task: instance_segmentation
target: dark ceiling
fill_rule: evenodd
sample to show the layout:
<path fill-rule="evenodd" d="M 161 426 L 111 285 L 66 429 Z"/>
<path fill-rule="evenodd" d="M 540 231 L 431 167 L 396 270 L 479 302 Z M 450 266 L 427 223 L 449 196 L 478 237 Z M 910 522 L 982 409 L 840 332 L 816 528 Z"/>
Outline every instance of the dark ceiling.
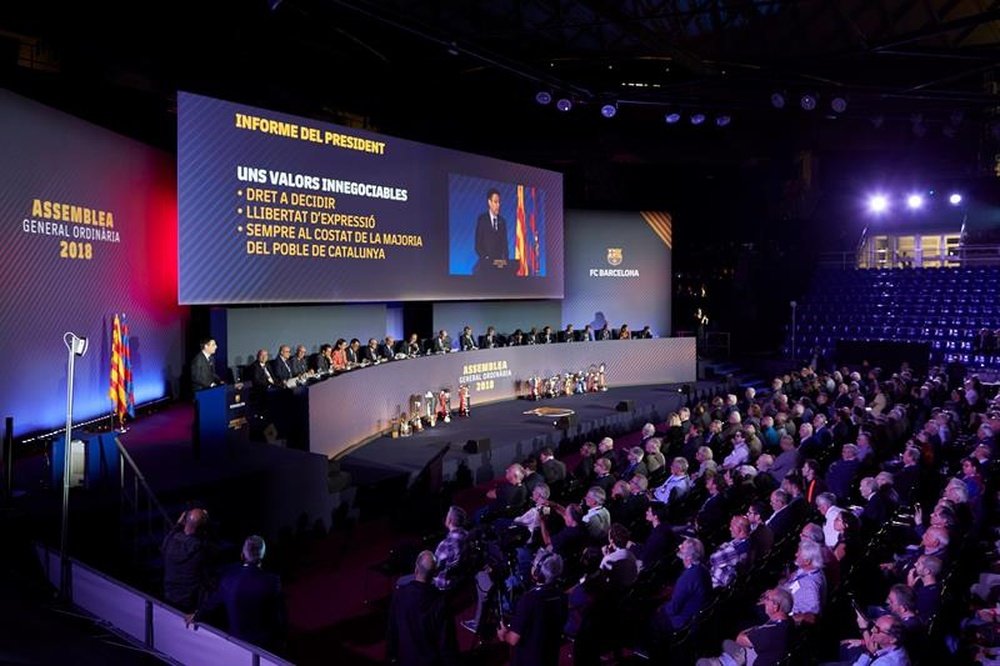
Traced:
<path fill-rule="evenodd" d="M 676 0 L 669 2 L 633 0 L 384 0 L 291 0 L 67 5 L 43 0 L 0 8 L 0 72 L 7 87 L 170 150 L 174 142 L 175 92 L 182 89 L 556 169 L 566 173 L 568 205 L 671 205 L 696 180 L 709 190 L 722 180 L 737 190 L 770 190 L 753 215 L 779 214 L 791 180 L 813 188 L 820 177 L 828 192 L 892 172 L 940 182 L 989 178 L 1000 146 L 1000 80 L 1000 2 L 983 0 Z M 533 101 L 541 90 L 574 103 L 566 114 Z M 798 108 L 801 94 L 817 96 L 815 111 Z M 605 120 L 598 112 L 603 104 L 617 105 L 617 116 Z M 707 122 L 697 128 L 688 121 L 693 113 L 705 113 Z M 663 122 L 670 111 L 683 115 L 675 127 Z M 840 114 L 829 107 L 835 96 L 847 102 Z M 785 96 L 785 109 L 771 106 L 774 92 Z M 728 127 L 715 126 L 718 114 L 732 117 Z"/>

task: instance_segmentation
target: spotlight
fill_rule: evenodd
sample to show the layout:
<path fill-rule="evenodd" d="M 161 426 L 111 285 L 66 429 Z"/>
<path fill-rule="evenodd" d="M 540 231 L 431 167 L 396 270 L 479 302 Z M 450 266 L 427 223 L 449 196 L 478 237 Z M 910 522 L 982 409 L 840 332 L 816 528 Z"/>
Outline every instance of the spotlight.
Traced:
<path fill-rule="evenodd" d="M 772 106 L 776 109 L 783 109 L 786 104 L 786 99 L 783 93 L 777 92 L 773 92 L 770 98 L 770 102 Z"/>
<path fill-rule="evenodd" d="M 600 111 L 602 116 L 609 119 L 614 117 L 617 112 L 617 106 L 613 104 L 606 104 L 601 107 Z"/>
<path fill-rule="evenodd" d="M 552 96 L 550 92 L 546 91 L 540 91 L 535 95 L 535 100 L 538 104 L 542 105 L 546 105 L 550 104 L 552 100 Z"/>
<path fill-rule="evenodd" d="M 831 100 L 831 109 L 836 113 L 841 114 L 845 112 L 847 107 L 847 100 L 842 97 L 836 97 Z"/>
<path fill-rule="evenodd" d="M 678 112 L 670 112 L 672 113 L 667 113 L 664 117 L 665 122 L 668 124 L 674 124 L 678 123 L 682 119 L 682 115 Z"/>
<path fill-rule="evenodd" d="M 805 111 L 812 111 L 816 109 L 817 103 L 817 99 L 815 95 L 810 94 L 806 93 L 801 96 L 800 101 L 800 107 Z"/>
<path fill-rule="evenodd" d="M 922 195 L 915 193 L 909 195 L 906 200 L 907 206 L 909 208 L 913 211 L 922 207 L 924 203 L 924 199 Z"/>
<path fill-rule="evenodd" d="M 732 121 L 731 116 L 723 114 L 716 117 L 715 122 L 718 127 L 724 127 L 729 125 Z"/>
<path fill-rule="evenodd" d="M 882 213 L 888 210 L 889 204 L 888 198 L 885 195 L 877 194 L 870 197 L 868 201 L 869 210 L 875 214 Z"/>
<path fill-rule="evenodd" d="M 959 205 L 963 199 L 961 194 L 957 193 L 952 193 L 949 197 L 949 203 L 952 205 Z"/>
<path fill-rule="evenodd" d="M 699 113 L 695 113 L 690 117 L 690 121 L 692 125 L 700 125 L 704 122 L 706 118 L 705 114 Z"/>
<path fill-rule="evenodd" d="M 559 111 L 563 112 L 567 112 L 571 110 L 573 105 L 571 101 L 567 98 L 560 98 L 556 103 L 556 107 Z"/>

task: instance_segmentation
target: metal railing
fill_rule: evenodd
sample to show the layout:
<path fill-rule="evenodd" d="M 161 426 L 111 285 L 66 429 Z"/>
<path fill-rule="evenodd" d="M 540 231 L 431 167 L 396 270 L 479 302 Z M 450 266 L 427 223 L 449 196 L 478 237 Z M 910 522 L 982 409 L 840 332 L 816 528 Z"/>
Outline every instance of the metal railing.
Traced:
<path fill-rule="evenodd" d="M 193 666 L 224 664 L 252 666 L 291 666 L 291 662 L 208 625 L 187 626 L 185 615 L 159 600 L 69 557 L 69 572 L 68 601 L 103 623 L 107 628 L 139 649 L 149 652 L 171 663 Z M 60 553 L 36 542 L 36 553 L 46 578 L 54 587 L 59 588 L 62 574 L 62 565 Z"/>
<path fill-rule="evenodd" d="M 171 522 L 170 517 L 150 486 L 145 477 L 119 438 L 115 436 L 115 442 L 119 453 L 120 505 L 120 524 L 122 542 L 130 545 L 132 549 L 132 564 L 137 566 L 142 556 L 142 542 L 148 543 L 165 534 Z"/>

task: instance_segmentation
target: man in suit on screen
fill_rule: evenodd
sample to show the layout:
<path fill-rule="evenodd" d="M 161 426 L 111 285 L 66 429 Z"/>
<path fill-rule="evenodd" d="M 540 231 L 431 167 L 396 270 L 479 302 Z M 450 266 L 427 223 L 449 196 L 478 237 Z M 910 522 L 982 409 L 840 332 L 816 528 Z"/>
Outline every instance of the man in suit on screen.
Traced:
<path fill-rule="evenodd" d="M 215 370 L 214 354 L 217 348 L 217 342 L 211 338 L 206 338 L 201 341 L 199 353 L 193 358 L 190 366 L 192 387 L 196 391 L 212 387 L 222 383 Z"/>
<path fill-rule="evenodd" d="M 500 195 L 498 190 L 490 189 L 487 195 L 488 211 L 480 215 L 477 220 L 475 240 L 475 249 L 479 258 L 475 268 L 475 273 L 482 273 L 492 270 L 503 270 L 507 268 L 509 260 L 509 252 L 506 222 L 500 214 Z"/>

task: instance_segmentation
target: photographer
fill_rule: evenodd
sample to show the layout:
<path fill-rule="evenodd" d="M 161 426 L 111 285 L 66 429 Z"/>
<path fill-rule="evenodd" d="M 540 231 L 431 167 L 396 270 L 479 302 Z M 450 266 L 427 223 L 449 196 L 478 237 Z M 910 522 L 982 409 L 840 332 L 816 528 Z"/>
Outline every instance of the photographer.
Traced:
<path fill-rule="evenodd" d="M 207 511 L 201 508 L 193 508 L 182 513 L 164 540 L 161 548 L 164 564 L 164 600 L 184 613 L 193 613 L 197 608 L 207 586 L 210 563 L 210 554 L 208 542 L 205 533 L 209 517 Z"/>

